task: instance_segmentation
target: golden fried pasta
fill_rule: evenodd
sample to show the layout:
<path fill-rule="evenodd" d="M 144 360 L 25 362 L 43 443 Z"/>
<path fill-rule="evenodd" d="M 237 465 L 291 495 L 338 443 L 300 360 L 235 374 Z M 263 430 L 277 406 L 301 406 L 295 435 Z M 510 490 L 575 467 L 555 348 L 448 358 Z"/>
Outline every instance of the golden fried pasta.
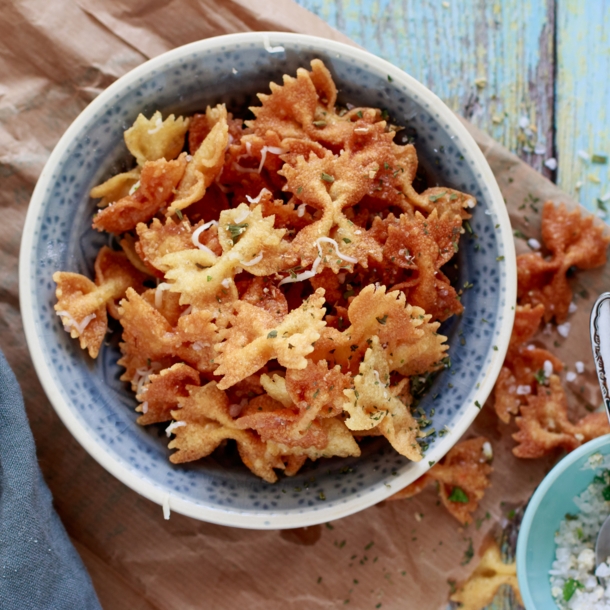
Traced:
<path fill-rule="evenodd" d="M 462 524 L 469 524 L 472 519 L 471 515 L 477 508 L 484 495 L 485 489 L 490 485 L 489 476 L 493 470 L 490 462 L 493 456 L 491 445 L 485 437 L 478 437 L 457 443 L 440 462 L 432 467 L 427 473 L 402 490 L 390 497 L 391 501 L 411 497 L 419 493 L 430 484 L 438 484 L 438 490 L 442 503 L 453 516 Z"/>
<path fill-rule="evenodd" d="M 384 436 L 399 453 L 415 461 L 422 458 L 420 425 L 411 412 L 410 377 L 440 370 L 449 345 L 438 331 L 440 322 L 463 311 L 458 295 L 442 271 L 458 249 L 462 227 L 476 201 L 471 196 L 438 185 L 419 193 L 413 188 L 418 162 L 414 145 L 395 143 L 396 129 L 380 109 L 338 107 L 336 86 L 323 62 L 314 59 L 309 70 L 302 68 L 260 97 L 261 105 L 251 108 L 254 119 L 243 122 L 220 104 L 188 118 L 140 115 L 124 137 L 137 167 L 109 179 L 90 192 L 101 201 L 92 228 L 115 234 L 124 252 L 100 251 L 100 257 L 120 261 L 91 280 L 65 272 L 56 274 L 59 313 L 64 323 L 95 358 L 106 330 L 106 309 L 121 322 L 122 381 L 129 382 L 138 402 L 139 424 L 171 422 L 167 428 L 174 464 L 203 458 L 228 441 L 235 442 L 245 466 L 266 481 L 275 482 L 278 470 L 293 476 L 308 459 L 359 456 L 364 436 Z"/>

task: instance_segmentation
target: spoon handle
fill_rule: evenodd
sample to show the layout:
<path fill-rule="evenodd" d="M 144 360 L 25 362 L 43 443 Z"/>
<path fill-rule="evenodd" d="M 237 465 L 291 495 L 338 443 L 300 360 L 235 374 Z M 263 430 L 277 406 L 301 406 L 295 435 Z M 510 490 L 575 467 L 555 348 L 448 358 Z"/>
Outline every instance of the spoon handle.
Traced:
<path fill-rule="evenodd" d="M 593 307 L 590 322 L 590 332 L 593 355 L 603 400 L 609 420 L 610 420 L 610 292 L 606 292 L 599 296 Z"/>

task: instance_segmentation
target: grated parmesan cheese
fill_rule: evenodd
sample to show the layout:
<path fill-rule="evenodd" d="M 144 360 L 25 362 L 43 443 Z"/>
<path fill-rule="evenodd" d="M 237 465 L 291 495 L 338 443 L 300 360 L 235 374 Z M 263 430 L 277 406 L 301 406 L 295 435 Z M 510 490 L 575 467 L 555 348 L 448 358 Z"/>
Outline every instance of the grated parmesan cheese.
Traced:
<path fill-rule="evenodd" d="M 192 243 L 198 248 L 216 257 L 215 253 L 209 248 L 203 244 L 199 243 L 199 237 L 201 233 L 208 229 L 213 225 L 218 226 L 218 222 L 215 220 L 211 220 L 195 230 L 192 235 L 191 238 Z"/>
<path fill-rule="evenodd" d="M 161 129 L 163 124 L 162 119 L 159 115 L 156 120 L 155 123 L 155 127 L 152 129 L 148 129 L 148 134 L 152 134 L 157 133 Z"/>
<path fill-rule="evenodd" d="M 69 332 L 73 329 L 77 332 L 80 337 L 86 328 L 91 321 L 97 317 L 95 313 L 90 314 L 86 316 L 78 323 L 68 311 L 63 310 L 61 311 L 57 311 L 55 315 L 61 316 L 63 325 L 65 331 Z"/>
<path fill-rule="evenodd" d="M 166 494 L 164 495 L 162 509 L 163 507 L 163 516 L 165 520 L 169 520 L 170 518 L 171 511 L 170 506 L 170 494 Z"/>
<path fill-rule="evenodd" d="M 165 431 L 168 438 L 172 434 L 175 429 L 186 426 L 187 424 L 186 422 L 182 421 L 174 421 L 167 427 Z"/>
<path fill-rule="evenodd" d="M 249 197 L 251 196 L 246 195 L 246 198 L 250 204 L 258 204 L 263 194 L 267 194 L 271 195 L 272 193 L 266 188 L 262 188 L 262 189 L 257 197 L 253 198 Z M 238 224 L 242 221 L 235 220 L 236 224 Z"/>
<path fill-rule="evenodd" d="M 240 261 L 240 264 L 245 267 L 248 267 L 253 266 L 259 263 L 263 258 L 263 252 L 260 252 L 258 255 L 249 261 Z"/>
<path fill-rule="evenodd" d="M 133 184 L 128 193 L 128 195 L 132 195 L 139 189 L 140 185 L 140 180 L 139 180 Z"/>
<path fill-rule="evenodd" d="M 270 53 L 280 53 L 285 51 L 284 47 L 280 45 L 276 46 L 271 46 L 269 36 L 266 32 L 263 36 L 264 48 Z"/>
<path fill-rule="evenodd" d="M 167 283 L 163 282 L 156 287 L 155 293 L 155 297 L 154 301 L 155 307 L 158 311 L 162 306 L 162 293 L 166 290 L 170 289 L 171 285 Z"/>

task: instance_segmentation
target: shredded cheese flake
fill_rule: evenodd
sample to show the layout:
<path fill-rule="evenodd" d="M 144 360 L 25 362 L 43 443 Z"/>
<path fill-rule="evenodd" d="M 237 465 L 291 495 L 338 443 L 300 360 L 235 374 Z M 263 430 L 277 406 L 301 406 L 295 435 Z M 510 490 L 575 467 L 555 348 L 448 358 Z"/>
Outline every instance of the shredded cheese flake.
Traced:
<path fill-rule="evenodd" d="M 63 310 L 61 311 L 57 311 L 56 314 L 61 317 L 64 328 L 67 332 L 71 331 L 72 329 L 76 330 L 79 335 L 81 335 L 92 320 L 96 318 L 96 314 L 94 313 L 88 315 L 83 318 L 80 322 L 76 321 L 73 317 L 68 311 Z"/>
<path fill-rule="evenodd" d="M 263 252 L 261 252 L 255 257 L 249 261 L 239 261 L 241 266 L 248 267 L 253 266 L 259 263 L 263 258 Z"/>
<path fill-rule="evenodd" d="M 249 197 L 251 196 L 246 195 L 246 198 L 250 204 L 258 204 L 263 194 L 267 194 L 271 195 L 271 192 L 266 188 L 262 188 L 262 189 L 257 197 L 253 198 Z M 236 218 L 236 223 L 238 224 L 242 221 L 237 221 L 237 219 Z"/>
<path fill-rule="evenodd" d="M 183 421 L 175 421 L 170 424 L 165 430 L 167 437 L 170 437 L 174 430 L 178 428 L 183 427 L 187 425 L 187 423 Z"/>
<path fill-rule="evenodd" d="M 215 219 L 204 224 L 193 232 L 191 239 L 192 243 L 198 248 L 216 257 L 215 253 L 209 248 L 203 244 L 199 243 L 199 237 L 205 230 L 209 229 L 212 225 L 218 226 L 218 223 Z"/>
<path fill-rule="evenodd" d="M 148 130 L 148 134 L 153 134 L 158 132 L 162 128 L 163 122 L 161 117 L 157 117 L 154 128 Z"/>
<path fill-rule="evenodd" d="M 170 494 L 166 494 L 164 495 L 162 509 L 163 507 L 163 515 L 165 520 L 169 520 L 170 518 L 171 511 L 170 504 Z"/>
<path fill-rule="evenodd" d="M 155 307 L 158 311 L 162 306 L 162 293 L 170 288 L 170 284 L 164 282 L 157 285 L 155 292 L 155 300 L 154 298 Z"/>

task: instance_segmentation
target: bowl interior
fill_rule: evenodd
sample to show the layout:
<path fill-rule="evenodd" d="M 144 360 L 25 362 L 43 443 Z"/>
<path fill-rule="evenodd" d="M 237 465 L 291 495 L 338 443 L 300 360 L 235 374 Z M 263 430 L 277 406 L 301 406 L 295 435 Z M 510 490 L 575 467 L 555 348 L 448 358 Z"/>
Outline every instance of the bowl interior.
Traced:
<path fill-rule="evenodd" d="M 610 454 L 610 434 L 585 444 L 561 460 L 545 478 L 532 497 L 526 510 L 519 533 L 517 548 L 517 572 L 519 585 L 527 610 L 556 607 L 551 594 L 549 571 L 555 558 L 555 533 L 567 513 L 579 513 L 573 498 L 582 493 L 591 483 L 595 474 L 592 469 L 582 469 L 591 455 L 598 452 L 604 455 Z"/>
<path fill-rule="evenodd" d="M 417 477 L 450 448 L 477 413 L 489 393 L 503 356 L 512 324 L 511 303 L 514 297 L 513 247 L 505 208 L 490 171 L 477 148 L 450 111 L 421 85 L 384 61 L 345 45 L 297 35 L 260 33 L 229 36 L 188 45 L 148 62 L 113 85 L 88 107 L 58 144 L 39 183 L 30 207 L 22 257 L 22 306 L 30 350 L 48 395 L 66 424 L 95 458 L 130 486 L 158 502 L 169 492 L 176 510 L 213 521 L 256 527 L 285 527 L 323 521 L 333 515 L 347 514 L 383 499 Z M 415 465 L 393 451 L 383 439 L 365 444 L 362 458 L 322 461 L 308 465 L 298 475 L 271 486 L 250 474 L 229 451 L 190 465 L 171 465 L 163 426 L 139 427 L 135 422 L 135 399 L 119 377 L 122 371 L 117 365 L 119 332 L 116 327 L 96 361 L 91 361 L 67 335 L 53 309 L 55 286 L 50 277 L 57 269 L 92 275 L 96 252 L 109 238 L 89 228 L 96 203 L 88 198 L 90 188 L 131 164 L 122 136 L 140 112 L 148 116 L 156 110 L 188 114 L 220 101 L 242 116 L 257 92 L 269 92 L 269 81 L 281 82 L 282 74 L 292 74 L 318 56 L 332 72 L 340 92 L 340 102 L 384 108 L 394 122 L 407 128 L 400 135 L 413 139 L 429 185 L 445 185 L 473 194 L 479 202 L 470 223 L 473 233 L 463 235 L 453 274 L 454 286 L 473 285 L 463 293 L 464 315 L 445 324 L 441 331 L 449 336 L 451 366 L 439 374 L 420 404 L 442 435 L 431 435 L 425 460 Z M 264 47 L 270 41 L 283 49 L 270 52 Z"/>

